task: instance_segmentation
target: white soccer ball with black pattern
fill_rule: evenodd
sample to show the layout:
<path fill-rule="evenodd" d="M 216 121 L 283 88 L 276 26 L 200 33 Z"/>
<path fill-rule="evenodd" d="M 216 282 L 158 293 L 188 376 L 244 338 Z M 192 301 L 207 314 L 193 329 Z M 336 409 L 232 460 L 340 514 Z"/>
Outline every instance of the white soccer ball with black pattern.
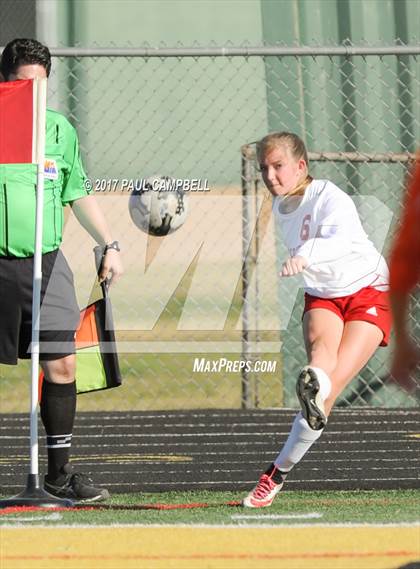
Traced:
<path fill-rule="evenodd" d="M 147 233 L 154 236 L 164 236 L 174 232 L 182 226 L 186 219 L 188 211 L 188 201 L 187 196 L 183 190 L 176 188 L 175 180 L 169 177 L 163 176 L 155 176 L 142 180 L 138 180 L 130 196 L 129 203 L 129 210 L 131 218 L 134 223 L 138 228 Z"/>

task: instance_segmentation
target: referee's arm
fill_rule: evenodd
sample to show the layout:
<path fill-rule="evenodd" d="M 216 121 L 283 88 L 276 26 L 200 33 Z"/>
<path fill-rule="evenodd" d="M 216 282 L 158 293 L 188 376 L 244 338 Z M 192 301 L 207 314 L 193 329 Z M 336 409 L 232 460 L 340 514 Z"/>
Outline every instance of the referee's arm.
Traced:
<path fill-rule="evenodd" d="M 113 242 L 113 239 L 107 223 L 94 195 L 89 195 L 78 199 L 70 203 L 73 211 L 77 219 L 82 226 L 98 244 L 104 246 Z M 109 277 L 111 283 L 116 283 L 123 273 L 123 267 L 119 252 L 115 249 L 111 248 L 106 251 L 102 266 L 102 270 L 99 278 L 100 283 Z"/>

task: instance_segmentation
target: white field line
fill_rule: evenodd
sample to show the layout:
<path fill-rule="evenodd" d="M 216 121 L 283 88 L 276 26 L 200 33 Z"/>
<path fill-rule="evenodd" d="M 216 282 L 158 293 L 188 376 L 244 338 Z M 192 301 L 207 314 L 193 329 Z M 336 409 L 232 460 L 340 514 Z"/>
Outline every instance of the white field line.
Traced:
<path fill-rule="evenodd" d="M 232 515 L 230 516 L 232 520 L 265 520 L 288 519 L 318 519 L 323 517 L 323 513 L 313 512 L 302 514 L 268 514 Z"/>
<path fill-rule="evenodd" d="M 19 524 L 23 522 L 46 521 L 50 521 L 54 522 L 57 521 L 61 521 L 63 518 L 62 514 L 56 512 L 54 513 L 48 514 L 44 516 L 21 517 L 9 517 L 8 515 L 8 521 L 10 520 L 14 521 L 14 520 Z"/>

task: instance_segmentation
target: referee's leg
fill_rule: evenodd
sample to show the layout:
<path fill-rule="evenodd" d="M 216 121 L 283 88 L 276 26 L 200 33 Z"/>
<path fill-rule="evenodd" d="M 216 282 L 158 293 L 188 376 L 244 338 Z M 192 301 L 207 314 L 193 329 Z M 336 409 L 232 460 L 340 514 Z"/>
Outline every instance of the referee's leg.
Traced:
<path fill-rule="evenodd" d="M 73 353 L 57 359 L 42 360 L 41 365 L 44 371 L 44 378 L 41 401 L 41 417 L 46 431 L 47 439 L 48 469 L 44 485 L 45 489 L 52 494 L 60 497 L 73 499 L 77 503 L 84 503 L 104 500 L 109 498 L 109 492 L 105 489 L 95 487 L 90 479 L 86 475 L 76 472 L 70 462 L 70 451 L 76 408 L 76 385 L 75 381 L 76 357 Z"/>
<path fill-rule="evenodd" d="M 109 498 L 107 490 L 94 487 L 91 480 L 83 474 L 76 472 L 70 462 L 70 453 L 76 409 L 76 361 L 74 339 L 80 316 L 75 293 L 72 273 L 62 253 L 58 251 L 46 268 L 46 279 L 45 294 L 41 308 L 40 361 L 44 374 L 40 410 L 47 437 L 48 470 L 45 480 L 45 490 L 60 497 L 73 499 L 79 502 L 90 502 Z"/>
<path fill-rule="evenodd" d="M 69 458 L 76 407 L 76 390 L 75 377 L 76 359 L 75 355 L 71 354 L 55 360 L 41 361 L 41 366 L 44 372 L 44 379 L 40 406 L 41 416 L 47 435 L 48 469 L 47 480 L 56 480 L 60 475 L 64 466 L 69 462 Z"/>

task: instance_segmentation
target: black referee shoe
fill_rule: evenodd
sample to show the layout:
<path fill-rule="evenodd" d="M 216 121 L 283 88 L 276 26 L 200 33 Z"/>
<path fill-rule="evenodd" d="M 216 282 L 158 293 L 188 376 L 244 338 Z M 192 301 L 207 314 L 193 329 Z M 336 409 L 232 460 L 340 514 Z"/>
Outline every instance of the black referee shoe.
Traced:
<path fill-rule="evenodd" d="M 44 485 L 44 489 L 51 494 L 57 497 L 70 499 L 77 503 L 87 503 L 106 500 L 110 497 L 108 490 L 96 488 L 92 485 L 92 480 L 85 474 L 74 472 L 73 466 L 68 463 L 61 468 L 62 474 L 56 480 L 49 480 L 45 476 Z"/>

